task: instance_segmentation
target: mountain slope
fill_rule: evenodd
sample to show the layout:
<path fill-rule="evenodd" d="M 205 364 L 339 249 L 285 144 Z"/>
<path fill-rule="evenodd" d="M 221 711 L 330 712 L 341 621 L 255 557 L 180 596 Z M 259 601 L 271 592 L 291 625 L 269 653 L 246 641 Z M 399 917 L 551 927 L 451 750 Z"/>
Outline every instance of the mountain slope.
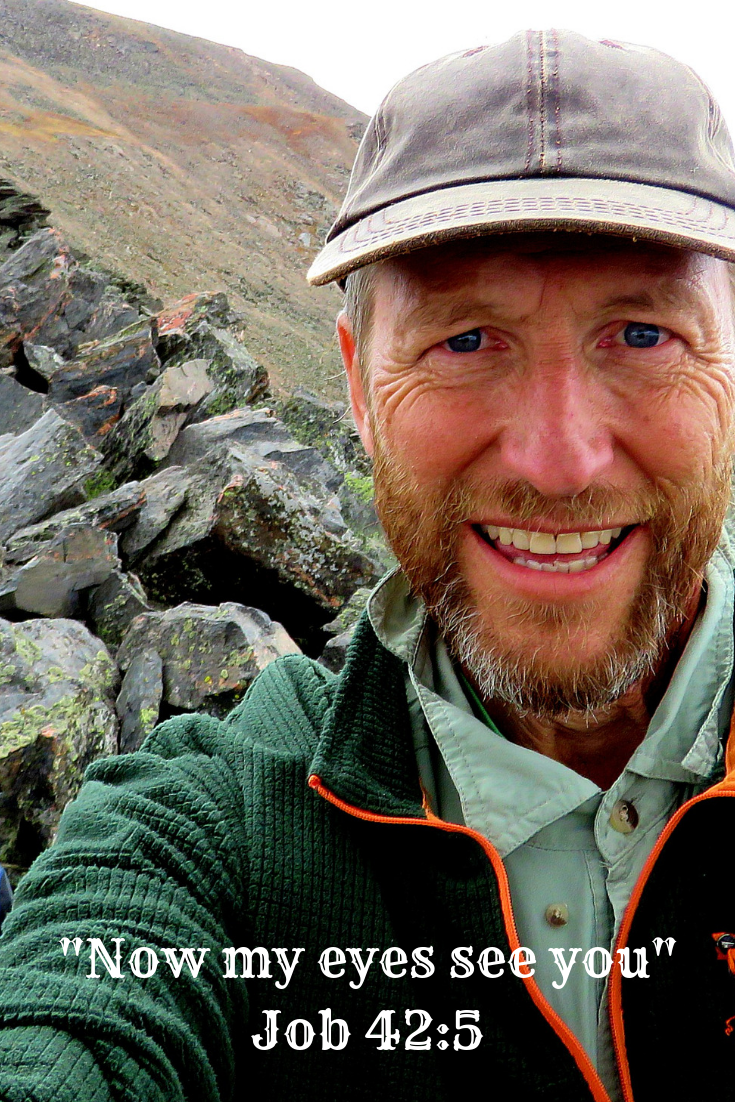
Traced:
<path fill-rule="evenodd" d="M 41 198 L 74 247 L 131 279 L 145 281 L 164 300 L 197 290 L 225 290 L 245 320 L 244 339 L 269 370 L 276 386 L 305 385 L 333 397 L 341 387 L 333 336 L 334 317 L 340 301 L 337 291 L 308 289 L 303 276 L 341 200 L 365 117 L 296 70 L 262 61 L 237 50 L 59 0 L 0 0 L 0 173 Z"/>

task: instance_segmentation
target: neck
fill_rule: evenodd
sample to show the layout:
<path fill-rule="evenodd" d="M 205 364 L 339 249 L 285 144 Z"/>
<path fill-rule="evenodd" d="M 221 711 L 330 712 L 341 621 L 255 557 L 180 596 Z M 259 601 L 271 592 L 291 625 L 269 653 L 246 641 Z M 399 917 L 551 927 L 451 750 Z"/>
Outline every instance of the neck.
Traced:
<path fill-rule="evenodd" d="M 559 761 L 604 789 L 609 788 L 623 770 L 638 745 L 643 741 L 652 716 L 665 692 L 697 617 L 701 596 L 700 590 L 693 597 L 685 621 L 670 640 L 655 671 L 634 685 L 627 693 L 612 704 L 593 713 L 571 712 L 560 718 L 546 718 L 519 711 L 496 700 L 485 701 L 487 712 L 509 740 Z"/>

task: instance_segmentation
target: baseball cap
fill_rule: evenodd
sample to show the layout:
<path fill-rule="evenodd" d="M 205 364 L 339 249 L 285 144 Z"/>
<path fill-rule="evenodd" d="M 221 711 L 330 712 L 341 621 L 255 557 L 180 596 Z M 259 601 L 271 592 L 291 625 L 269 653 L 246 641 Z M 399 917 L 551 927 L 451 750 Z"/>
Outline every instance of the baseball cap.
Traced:
<path fill-rule="evenodd" d="M 307 276 L 316 285 L 344 279 L 351 271 L 377 260 L 458 238 L 508 232 L 562 230 L 616 234 L 692 249 L 735 262 L 735 159 L 732 142 L 717 103 L 693 69 L 654 49 L 613 41 L 592 41 L 572 31 L 522 31 L 503 43 L 454 53 L 416 70 L 393 87 L 370 122 L 360 145 L 342 208 Z"/>

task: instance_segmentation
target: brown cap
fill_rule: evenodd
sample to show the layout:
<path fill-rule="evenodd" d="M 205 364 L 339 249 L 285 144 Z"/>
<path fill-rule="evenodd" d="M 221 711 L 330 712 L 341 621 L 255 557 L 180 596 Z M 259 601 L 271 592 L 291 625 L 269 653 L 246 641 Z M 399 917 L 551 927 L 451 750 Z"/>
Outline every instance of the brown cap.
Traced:
<path fill-rule="evenodd" d="M 461 237 L 510 232 L 556 229 L 610 233 L 666 243 L 735 261 L 735 162 L 732 143 L 719 109 L 705 85 L 689 67 L 653 49 L 610 41 L 594 42 L 570 31 L 520 32 L 504 43 L 455 53 L 416 70 L 393 87 L 370 122 L 359 149 L 344 204 L 307 276 L 312 284 L 325 284 L 379 259 Z"/>

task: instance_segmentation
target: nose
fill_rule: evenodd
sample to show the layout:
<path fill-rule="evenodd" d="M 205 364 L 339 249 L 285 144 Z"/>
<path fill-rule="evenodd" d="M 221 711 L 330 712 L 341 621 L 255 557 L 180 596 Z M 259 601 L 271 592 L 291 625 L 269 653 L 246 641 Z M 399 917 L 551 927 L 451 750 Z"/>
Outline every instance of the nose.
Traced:
<path fill-rule="evenodd" d="M 606 474 L 614 461 L 613 435 L 607 425 L 604 389 L 592 376 L 582 358 L 567 352 L 536 363 L 521 374 L 518 380 L 514 416 L 503 431 L 500 448 L 504 472 L 511 478 L 523 479 L 547 496 L 571 496 L 581 493 Z"/>

